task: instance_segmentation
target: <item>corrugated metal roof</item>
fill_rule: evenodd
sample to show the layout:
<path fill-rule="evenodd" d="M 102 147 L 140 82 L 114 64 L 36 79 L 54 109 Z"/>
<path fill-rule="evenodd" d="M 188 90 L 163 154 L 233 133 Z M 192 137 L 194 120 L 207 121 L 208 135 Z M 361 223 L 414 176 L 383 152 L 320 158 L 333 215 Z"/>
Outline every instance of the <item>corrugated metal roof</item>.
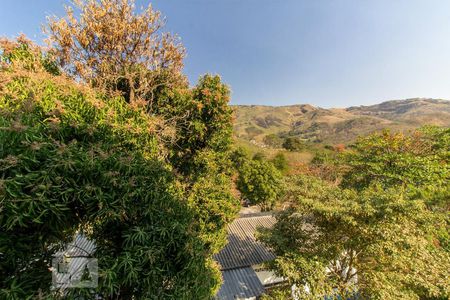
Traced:
<path fill-rule="evenodd" d="M 252 215 L 249 217 L 242 217 L 237 219 L 228 226 L 228 243 L 214 258 L 220 265 L 222 270 L 226 270 L 236 268 L 249 266 L 263 263 L 274 259 L 275 255 L 269 251 L 266 247 L 256 240 L 255 235 L 257 229 L 261 227 L 268 228 L 272 227 L 275 222 L 275 218 L 270 214 L 260 214 L 258 215 Z"/>
<path fill-rule="evenodd" d="M 77 234 L 72 242 L 66 245 L 64 249 L 55 253 L 52 263 L 52 277 L 53 289 L 58 289 L 64 292 L 67 288 L 78 287 L 96 287 L 98 279 L 98 268 L 96 260 L 92 256 L 96 248 L 95 243 L 82 234 Z M 82 281 L 82 277 L 86 267 L 91 280 L 86 281 Z"/>
<path fill-rule="evenodd" d="M 89 257 L 94 253 L 96 248 L 95 243 L 91 240 L 90 240 L 84 235 L 80 233 L 75 235 L 74 239 L 71 243 L 67 244 L 65 248 L 55 253 L 56 256 L 64 255 L 75 256 L 89 256 Z"/>
<path fill-rule="evenodd" d="M 222 271 L 223 283 L 219 291 L 216 296 L 217 299 L 224 300 L 234 300 L 244 298 L 248 298 L 255 297 L 259 296 L 264 293 L 264 288 L 253 269 L 250 266 L 245 268 L 241 268 L 229 270 Z"/>

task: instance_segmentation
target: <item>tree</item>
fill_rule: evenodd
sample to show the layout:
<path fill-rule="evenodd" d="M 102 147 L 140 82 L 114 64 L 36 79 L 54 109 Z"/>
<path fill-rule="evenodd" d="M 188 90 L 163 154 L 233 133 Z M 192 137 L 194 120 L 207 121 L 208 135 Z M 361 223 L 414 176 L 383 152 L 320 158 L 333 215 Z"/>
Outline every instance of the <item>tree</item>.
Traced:
<path fill-rule="evenodd" d="M 170 151 L 158 129 L 160 120 L 139 107 L 128 105 L 122 97 L 109 97 L 58 74 L 58 68 L 36 47 L 25 41 L 15 43 L 3 41 L 1 45 L 0 96 L 0 166 L 2 173 L 0 188 L 0 277 L 5 279 L 0 284 L 0 298 L 18 298 L 55 296 L 50 289 L 51 279 L 49 270 L 52 254 L 80 231 L 96 242 L 100 271 L 99 286 L 95 291 L 70 290 L 73 294 L 88 292 L 84 297 L 92 297 L 92 292 L 107 298 L 203 299 L 212 296 L 220 285 L 220 274 L 211 257 L 223 245 L 226 225 L 234 216 L 237 206 L 236 201 L 228 194 L 227 158 L 227 143 L 220 134 L 208 138 L 206 147 L 195 152 L 196 168 L 185 177 L 177 173 L 167 156 Z M 223 132 L 227 132 L 229 125 L 223 124 Z M 217 161 L 215 170 L 209 167 Z"/>
<path fill-rule="evenodd" d="M 49 38 L 54 54 L 66 73 L 89 84 L 98 91 L 113 95 L 120 93 L 131 105 L 145 103 L 146 111 L 157 119 L 155 127 L 165 147 L 165 157 L 184 187 L 188 204 L 196 216 L 192 226 L 200 231 L 205 230 L 200 235 L 211 252 L 217 252 L 225 241 L 225 226 L 234 216 L 238 206 L 237 201 L 231 195 L 231 164 L 229 158 L 232 128 L 232 111 L 229 106 L 230 94 L 229 87 L 222 82 L 220 76 L 206 75 L 202 76 L 194 87 L 190 88 L 182 72 L 184 49 L 175 36 L 161 32 L 164 22 L 159 12 L 153 10 L 151 5 L 137 14 L 132 0 L 122 0 L 106 1 L 89 0 L 74 2 L 79 14 L 69 7 L 65 18 L 51 18 L 48 26 Z"/>
<path fill-rule="evenodd" d="M 400 186 L 405 187 L 415 187 L 422 188 L 428 185 L 446 185 L 450 179 L 450 168 L 448 152 L 450 145 L 450 129 L 443 129 L 431 127 L 415 131 L 411 134 L 395 133 L 386 130 L 379 134 L 374 134 L 367 137 L 360 138 L 350 150 L 345 152 L 344 161 L 348 169 L 343 179 L 343 186 L 354 187 L 358 189 L 363 189 L 376 182 L 386 187 Z"/>
<path fill-rule="evenodd" d="M 285 156 L 282 152 L 278 152 L 271 160 L 272 164 L 282 173 L 286 173 L 289 169 L 289 165 L 287 160 Z"/>
<path fill-rule="evenodd" d="M 250 159 L 250 154 L 247 148 L 239 147 L 237 147 L 237 148 L 233 150 L 230 156 L 231 156 L 231 160 L 235 169 L 238 170 L 242 167 L 245 162 Z"/>
<path fill-rule="evenodd" d="M 231 160 L 232 128 L 232 110 L 228 104 L 230 99 L 230 91 L 227 85 L 223 84 L 219 76 L 203 75 L 196 86 L 191 90 L 184 113 L 189 115 L 184 118 L 179 118 L 180 122 L 174 144 L 169 145 L 171 152 L 169 159 L 171 163 L 182 176 L 182 180 L 185 184 L 188 192 L 188 200 L 189 206 L 195 214 L 195 221 L 191 224 L 200 232 L 199 236 L 209 251 L 211 255 L 220 251 L 226 243 L 226 227 L 237 215 L 239 207 L 239 202 L 232 194 L 232 179 L 233 169 Z"/>
<path fill-rule="evenodd" d="M 303 149 L 304 147 L 304 145 L 300 138 L 296 137 L 287 137 L 283 143 L 282 145 L 286 150 L 293 151 L 299 151 Z"/>
<path fill-rule="evenodd" d="M 450 189 L 450 158 L 448 150 L 450 146 L 450 129 L 431 126 L 425 126 L 408 134 L 398 133 L 393 133 L 387 130 L 358 140 L 353 147 L 344 153 L 339 162 L 345 166 L 342 186 L 362 190 L 375 184 L 379 184 L 384 188 L 395 188 L 401 190 L 411 200 L 423 200 L 429 209 L 435 214 L 446 215 L 449 209 Z M 442 246 L 450 251 L 450 238 L 447 229 L 442 229 L 438 234 L 438 238 Z"/>
<path fill-rule="evenodd" d="M 263 161 L 267 160 L 267 158 L 265 154 L 266 153 L 260 152 L 258 152 L 254 154 L 252 159 L 254 160 Z"/>
<path fill-rule="evenodd" d="M 196 170 L 202 169 L 200 166 L 191 164 L 196 161 L 202 165 L 201 161 L 196 160 L 195 157 L 205 151 L 210 151 L 214 152 L 220 156 L 228 159 L 231 150 L 232 138 L 232 110 L 229 105 L 230 97 L 230 91 L 228 86 L 221 82 L 221 77 L 207 74 L 201 77 L 196 86 L 191 90 L 181 90 L 182 95 L 178 96 L 174 96 L 178 91 L 172 92 L 168 91 L 160 101 L 166 103 L 172 103 L 174 98 L 181 97 L 182 99 L 177 104 L 172 106 L 172 111 L 165 114 L 178 120 L 175 126 L 176 134 L 172 142 L 168 145 L 171 149 L 170 158 L 179 171 L 188 174 Z M 160 105 L 167 108 L 165 104 Z"/>
<path fill-rule="evenodd" d="M 338 183 L 342 181 L 343 174 L 347 171 L 348 167 L 344 166 L 346 165 L 342 163 L 341 153 L 336 151 L 337 150 L 330 151 L 330 149 L 324 149 L 317 152 L 311 162 L 309 166 L 310 175 L 311 174 L 324 180 L 331 182 Z"/>
<path fill-rule="evenodd" d="M 247 160 L 239 170 L 239 174 L 237 182 L 237 186 L 242 195 L 246 198 L 253 204 L 258 204 L 264 212 L 265 211 L 270 210 L 281 195 L 282 189 L 282 177 L 280 172 L 269 162 L 257 160 Z"/>
<path fill-rule="evenodd" d="M 161 32 L 164 25 L 160 12 L 153 10 L 150 5 L 140 13 L 136 13 L 134 0 L 115 0 L 109 1 L 87 0 L 74 0 L 74 7 L 66 7 L 67 16 L 63 18 L 50 17 L 47 29 L 49 36 L 48 41 L 58 59 L 59 65 L 70 75 L 92 86 L 112 94 L 119 92 L 129 103 L 146 104 L 151 112 L 158 92 L 164 87 L 186 85 L 186 79 L 181 73 L 185 51 L 177 37 L 170 34 Z"/>
<path fill-rule="evenodd" d="M 174 168 L 188 179 L 196 180 L 193 172 L 203 172 L 204 165 L 195 157 L 204 155 L 203 151 L 213 151 L 224 159 L 231 145 L 232 119 L 232 111 L 229 106 L 230 94 L 229 87 L 222 83 L 219 76 L 203 75 L 193 89 L 189 87 L 186 77 L 182 72 L 185 51 L 177 37 L 162 31 L 165 24 L 160 12 L 153 10 L 151 6 L 136 13 L 135 0 L 116 0 L 110 1 L 88 0 L 75 0 L 74 6 L 66 9 L 67 14 L 64 18 L 51 17 L 47 26 L 48 40 L 51 47 L 51 52 L 56 58 L 64 73 L 90 85 L 98 91 L 113 95 L 120 94 L 130 103 L 134 105 L 145 104 L 148 113 L 158 117 L 160 121 L 155 125 L 168 149 L 167 155 Z M 194 160 L 201 163 L 197 166 L 193 165 Z"/>
<path fill-rule="evenodd" d="M 344 172 L 344 179 L 340 187 L 312 177 L 296 176 L 288 183 L 287 199 L 294 206 L 278 215 L 275 227 L 263 233 L 262 240 L 279 255 L 272 266 L 280 275 L 289 279 L 290 284 L 296 286 L 296 295 L 300 300 L 328 296 L 347 298 L 357 295 L 358 299 L 445 299 L 449 297 L 450 285 L 440 279 L 449 277 L 450 263 L 448 227 L 449 172 L 448 155 L 450 130 L 433 127 L 427 127 L 407 135 L 387 131 L 359 139 L 356 144 L 331 160 L 332 165 Z M 314 163 L 330 163 L 327 157 L 318 157 Z"/>
<path fill-rule="evenodd" d="M 270 134 L 265 136 L 263 142 L 267 145 L 274 148 L 278 148 L 282 147 L 283 141 L 283 139 L 277 135 L 275 134 Z"/>
<path fill-rule="evenodd" d="M 277 221 L 273 229 L 263 232 L 261 239 L 276 252 L 277 257 L 271 266 L 279 275 L 288 279 L 289 284 L 296 286 L 295 292 L 297 299 L 317 299 L 327 296 L 346 300 L 354 296 L 360 299 L 440 299 L 446 299 L 450 294 L 450 285 L 442 278 L 448 278 L 450 267 L 450 255 L 439 243 L 436 237 L 438 228 L 445 228 L 446 224 L 445 219 L 427 209 L 424 200 L 410 200 L 398 189 L 383 189 L 379 184 L 359 192 L 339 188 L 312 177 L 298 176 L 292 179 L 291 187 L 287 193 L 293 206 L 277 215 Z"/>
<path fill-rule="evenodd" d="M 192 226 L 196 231 L 211 255 L 217 252 L 226 241 L 225 228 L 235 215 L 238 208 L 238 202 L 231 195 L 231 164 L 229 156 L 230 152 L 232 127 L 232 111 L 229 106 L 230 94 L 229 87 L 223 83 L 220 77 L 207 74 L 201 77 L 193 88 L 189 87 L 186 77 L 182 73 L 184 49 L 176 36 L 162 32 L 164 24 L 161 14 L 150 6 L 137 14 L 133 0 L 100 1 L 96 0 L 75 1 L 75 9 L 67 8 L 67 17 L 59 19 L 55 17 L 51 18 L 48 26 L 49 40 L 52 50 L 65 73 L 88 84 L 96 90 L 111 95 L 121 94 L 133 106 L 141 106 L 145 104 L 146 111 L 157 120 L 154 126 L 164 147 L 164 156 L 183 187 L 188 206 L 195 215 Z"/>

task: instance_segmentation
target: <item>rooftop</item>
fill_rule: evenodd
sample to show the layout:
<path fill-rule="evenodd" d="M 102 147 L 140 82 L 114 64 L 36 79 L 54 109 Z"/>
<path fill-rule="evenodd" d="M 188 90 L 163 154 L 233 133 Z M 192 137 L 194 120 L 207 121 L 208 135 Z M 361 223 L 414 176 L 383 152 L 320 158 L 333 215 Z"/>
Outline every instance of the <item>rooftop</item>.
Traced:
<path fill-rule="evenodd" d="M 245 299 L 255 297 L 260 295 L 264 292 L 264 288 L 253 269 L 250 266 L 245 268 L 240 268 L 223 271 L 222 270 L 222 274 L 224 282 L 216 296 L 216 299 L 225 300 L 234 300 L 238 298 L 235 297 L 239 297 L 238 299 Z"/>
<path fill-rule="evenodd" d="M 271 213 L 262 213 L 260 214 L 251 214 L 237 219 L 228 226 L 228 243 L 214 258 L 220 265 L 222 270 L 227 270 L 261 264 L 261 263 L 275 259 L 275 255 L 255 238 L 255 234 L 259 228 L 271 228 L 275 222 L 275 219 Z"/>

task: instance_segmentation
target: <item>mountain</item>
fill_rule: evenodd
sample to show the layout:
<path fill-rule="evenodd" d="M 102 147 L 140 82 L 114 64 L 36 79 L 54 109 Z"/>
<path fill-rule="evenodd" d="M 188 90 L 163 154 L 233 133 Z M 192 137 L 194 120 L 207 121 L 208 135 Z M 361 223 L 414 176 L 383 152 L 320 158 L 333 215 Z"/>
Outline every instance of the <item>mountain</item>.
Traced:
<path fill-rule="evenodd" d="M 346 108 L 333 108 L 327 109 L 305 104 L 286 106 L 279 106 L 241 105 L 235 106 L 235 136 L 239 139 L 247 141 L 257 145 L 265 147 L 264 139 L 267 135 L 274 134 L 282 138 L 288 136 L 295 136 L 309 142 L 330 144 L 349 143 L 355 140 L 358 136 L 367 134 L 387 128 L 397 131 L 407 131 L 425 125 L 434 125 L 450 127 L 450 101 L 439 99 L 416 98 L 412 99 L 387 101 L 379 104 L 368 106 L 358 106 Z"/>

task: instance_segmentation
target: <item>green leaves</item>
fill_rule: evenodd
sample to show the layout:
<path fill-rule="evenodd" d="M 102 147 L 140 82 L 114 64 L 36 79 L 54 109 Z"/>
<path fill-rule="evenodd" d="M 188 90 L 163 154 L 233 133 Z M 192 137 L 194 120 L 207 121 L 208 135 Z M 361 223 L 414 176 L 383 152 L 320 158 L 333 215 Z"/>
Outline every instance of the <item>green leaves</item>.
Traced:
<path fill-rule="evenodd" d="M 185 108 L 194 109 L 193 102 L 201 103 L 203 107 L 189 112 L 188 126 L 176 133 L 179 144 L 163 143 L 158 130 L 160 116 L 151 115 L 142 109 L 130 106 L 121 98 L 108 98 L 61 76 L 55 76 L 39 66 L 39 62 L 24 54 L 19 46 L 17 56 L 10 56 L 8 74 L 1 69 L 0 76 L 7 83 L 0 88 L 0 279 L 0 297 L 32 298 L 39 297 L 58 297 L 50 288 L 51 282 L 50 264 L 52 255 L 79 231 L 95 241 L 100 273 L 98 289 L 86 293 L 101 295 L 106 298 L 141 299 L 207 299 L 220 285 L 220 273 L 211 258 L 225 242 L 225 226 L 235 215 L 239 203 L 230 195 L 229 161 L 227 151 L 229 147 L 231 130 L 231 111 L 228 106 L 228 89 L 217 77 L 205 76 L 194 90 L 188 92 L 187 102 L 177 107 L 158 107 L 175 119 L 186 112 Z M 34 65 L 32 71 L 14 63 L 15 59 L 31 59 Z M 70 297 L 82 296 L 84 291 L 72 289 Z M 190 159 L 176 162 L 175 155 Z"/>
<path fill-rule="evenodd" d="M 343 180 L 343 185 L 360 189 L 365 188 L 374 182 L 380 183 L 385 187 L 397 186 L 405 188 L 424 188 L 431 185 L 442 184 L 446 185 L 450 180 L 450 169 L 447 154 L 450 147 L 449 137 L 450 133 L 449 129 L 443 129 L 427 127 L 408 135 L 386 131 L 359 139 L 352 149 L 344 154 L 344 162 L 348 165 L 349 169 Z"/>
<path fill-rule="evenodd" d="M 261 160 L 246 160 L 239 169 L 239 176 L 237 182 L 237 186 L 243 197 L 247 198 L 251 203 L 260 205 L 263 211 L 266 210 L 270 210 L 281 195 L 282 189 L 282 178 L 281 174 L 272 163 Z"/>
<path fill-rule="evenodd" d="M 449 271 L 450 253 L 437 240 L 446 238 L 441 233 L 448 227 L 445 215 L 428 209 L 426 198 L 418 198 L 416 194 L 412 196 L 397 188 L 386 188 L 380 183 L 374 183 L 369 187 L 362 190 L 353 190 L 343 189 L 315 178 L 304 176 L 292 177 L 286 194 L 293 207 L 278 214 L 276 223 L 273 229 L 262 232 L 261 240 L 273 249 L 278 256 L 271 266 L 278 274 L 287 277 L 290 283 L 303 286 L 306 282 L 311 289 L 306 293 L 299 292 L 299 299 L 307 299 L 328 296 L 348 298 L 356 288 L 361 299 L 431 299 L 448 297 L 450 290 L 448 283 L 441 280 L 450 276 Z M 354 270 L 354 276 L 348 276 L 348 270 Z M 314 266 L 318 262 L 322 267 Z"/>
<path fill-rule="evenodd" d="M 356 144 L 332 160 L 333 166 L 345 172 L 341 187 L 308 176 L 294 176 L 288 181 L 287 200 L 294 205 L 277 216 L 278 221 L 272 230 L 264 232 L 260 238 L 277 252 L 278 258 L 271 266 L 279 274 L 288 278 L 290 283 L 306 284 L 299 279 L 305 280 L 312 289 L 308 293 L 298 290 L 299 300 L 328 296 L 347 298 L 354 289 L 358 289 L 358 298 L 367 299 L 446 299 L 450 294 L 450 285 L 441 279 L 450 277 L 450 257 L 448 249 L 448 213 L 450 172 L 448 151 L 450 147 L 449 129 L 426 127 L 407 135 L 387 131 L 359 139 Z M 341 272 L 354 267 L 357 278 L 356 285 L 349 285 L 349 278 Z M 336 276 L 329 272 L 333 265 L 338 266 Z M 322 262 L 322 268 L 313 266 L 316 261 Z M 316 159 L 315 163 L 325 163 Z"/>
<path fill-rule="evenodd" d="M 293 151 L 298 151 L 302 150 L 305 146 L 303 142 L 297 137 L 287 137 L 284 141 L 282 145 L 286 150 Z"/>

